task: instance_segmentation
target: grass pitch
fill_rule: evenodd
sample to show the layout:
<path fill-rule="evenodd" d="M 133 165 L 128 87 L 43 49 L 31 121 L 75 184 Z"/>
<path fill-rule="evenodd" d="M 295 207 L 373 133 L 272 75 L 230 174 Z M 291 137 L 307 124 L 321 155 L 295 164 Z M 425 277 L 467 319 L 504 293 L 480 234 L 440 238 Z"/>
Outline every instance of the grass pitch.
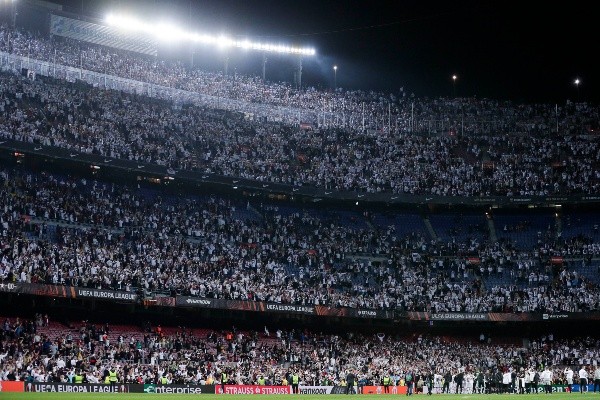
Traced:
<path fill-rule="evenodd" d="M 218 399 L 229 400 L 289 400 L 296 396 L 308 400 L 326 399 L 337 400 L 353 398 L 355 400 L 377 400 L 397 398 L 407 398 L 403 395 L 357 395 L 353 396 L 343 395 L 243 395 L 176 394 L 153 394 L 159 396 L 173 398 L 177 400 L 199 400 L 217 397 Z M 148 394 L 135 394 L 131 393 L 115 394 L 92 393 L 88 394 L 78 393 L 6 393 L 0 393 L 0 400 L 112 400 L 141 400 L 153 397 Z M 461 395 L 435 394 L 431 396 L 421 395 L 414 395 L 411 397 L 423 400 L 439 398 L 454 400 L 487 400 L 491 399 L 512 400 L 526 400 L 557 399 L 585 400 L 600 399 L 600 393 L 554 393 L 550 395 L 539 394 L 513 395 L 506 394 L 498 395 Z"/>

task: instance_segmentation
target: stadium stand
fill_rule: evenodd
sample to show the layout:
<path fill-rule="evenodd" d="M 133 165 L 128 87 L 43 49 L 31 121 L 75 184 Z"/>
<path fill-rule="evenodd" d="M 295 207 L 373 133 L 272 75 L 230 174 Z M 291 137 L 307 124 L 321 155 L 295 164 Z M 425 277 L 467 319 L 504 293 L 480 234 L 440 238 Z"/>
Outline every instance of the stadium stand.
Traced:
<path fill-rule="evenodd" d="M 48 40 L 4 27 L 0 33 L 0 50 L 9 51 L 3 61 L 11 54 L 48 60 L 57 49 L 58 62 L 92 69 L 143 82 L 170 79 L 169 85 L 234 100 L 263 101 L 276 112 L 284 96 L 289 106 L 309 109 L 326 101 L 355 107 L 347 112 L 356 114 L 366 101 L 375 121 L 393 104 L 395 117 L 405 122 L 396 129 L 364 129 L 358 122 L 344 127 L 322 127 L 309 133 L 295 125 L 246 120 L 242 115 L 206 107 L 193 107 L 141 95 L 109 90 L 99 85 L 70 84 L 64 80 L 40 76 L 34 81 L 4 73 L 1 83 L 5 123 L 0 129 L 0 137 L 65 148 L 80 152 L 165 165 L 176 170 L 195 170 L 262 181 L 372 193 L 382 192 L 452 196 L 517 196 L 598 193 L 598 144 L 583 127 L 597 125 L 599 108 L 588 104 L 566 105 L 562 111 L 563 134 L 557 135 L 551 130 L 554 114 L 544 105 L 527 106 L 497 103 L 490 100 L 391 98 L 380 93 L 368 95 L 363 101 L 356 101 L 356 92 L 295 91 L 276 85 L 266 91 L 251 78 L 228 81 L 218 74 L 188 75 L 201 72 L 186 70 L 182 65 L 141 58 L 136 55 L 59 39 Z M 406 125 L 406 116 L 416 101 L 420 121 L 456 119 L 466 110 L 479 118 L 490 116 L 503 123 L 495 125 L 493 131 L 475 131 L 449 136 L 447 130 L 435 136 L 407 135 L 398 140 L 398 134 L 414 133 L 413 125 Z M 212 90 L 229 85 L 236 87 L 221 93 Z M 270 93 L 274 98 L 259 100 L 264 92 Z M 298 98 L 289 101 L 290 92 Z M 574 124 L 581 130 L 572 131 Z"/>
<path fill-rule="evenodd" d="M 504 313 L 517 319 L 532 313 L 548 316 L 600 312 L 600 214 L 576 209 L 508 210 L 476 208 L 446 212 L 415 205 L 403 209 L 355 208 L 230 195 L 172 191 L 147 183 L 93 178 L 70 169 L 57 173 L 35 164 L 18 166 L 0 158 L 0 282 L 139 293 L 142 300 L 168 298 L 216 299 L 281 305 L 318 306 L 333 310 L 390 311 L 391 315 Z M 548 196 L 597 195 L 600 191 L 600 143 L 589 127 L 598 127 L 600 108 L 592 104 L 526 105 L 475 98 L 424 98 L 347 90 L 294 89 L 285 83 L 263 83 L 256 77 L 239 76 L 234 79 L 167 61 L 56 37 L 47 38 L 1 25 L 0 30 L 0 139 L 166 167 L 171 175 L 192 171 L 260 182 L 350 192 L 448 196 L 454 198 L 497 196 Z M 480 372 L 487 383 L 478 390 L 507 391 L 496 374 L 507 371 L 526 384 L 536 372 L 550 366 L 554 383 L 565 383 L 567 366 L 583 367 L 593 375 L 598 369 L 600 341 L 592 337 L 508 337 L 495 341 L 420 333 L 412 335 L 355 332 L 325 333 L 284 326 L 262 332 L 211 327 L 139 326 L 120 322 L 60 321 L 39 314 L 30 319 L 12 315 L 0 319 L 0 381 L 71 382 L 77 371 L 84 371 L 86 382 L 105 382 L 109 367 L 117 367 L 122 383 L 210 384 L 219 382 L 221 372 L 228 371 L 236 384 L 257 384 L 260 375 L 276 386 L 297 370 L 304 385 L 341 385 L 349 370 L 356 369 L 361 385 L 379 384 L 388 373 L 398 383 L 411 373 L 418 379 L 435 381 L 440 392 L 442 375 L 464 376 L 471 393 Z M 143 93 L 108 85 L 106 81 L 84 82 L 84 70 L 152 85 Z M 25 60 L 61 66 L 32 77 L 13 73 Z M 260 107 L 267 120 L 247 118 L 244 112 Z M 192 99 L 222 98 L 221 107 Z M 68 75 L 64 67 L 79 67 L 79 78 Z M 312 115 L 315 119 L 302 122 L 296 115 Z"/>
<path fill-rule="evenodd" d="M 529 375 L 550 366 L 553 372 L 552 384 L 566 383 L 566 367 L 587 366 L 592 375 L 599 355 L 600 343 L 588 337 L 555 338 L 552 333 L 521 342 L 513 338 L 504 338 L 503 344 L 456 337 L 450 338 L 425 334 L 406 336 L 368 335 L 349 333 L 342 336 L 312 332 L 307 330 L 277 330 L 271 334 L 265 326 L 265 332 L 230 330 L 217 331 L 205 328 L 159 327 L 97 324 L 86 321 L 72 323 L 68 326 L 52 321 L 44 323 L 40 315 L 34 320 L 3 317 L 0 332 L 0 379 L 39 382 L 72 382 L 76 374 L 85 374 L 85 382 L 103 382 L 110 368 L 116 367 L 121 382 L 157 384 L 164 377 L 173 384 L 195 384 L 218 383 L 221 371 L 228 371 L 234 384 L 257 384 L 260 376 L 265 376 L 269 384 L 280 385 L 286 376 L 297 372 L 305 385 L 342 385 L 348 369 L 356 369 L 364 385 L 377 384 L 389 375 L 399 385 L 409 373 L 424 380 L 435 375 L 464 375 L 467 381 L 465 393 L 476 393 L 475 380 L 480 372 L 485 375 L 485 386 L 478 388 L 482 392 L 503 392 L 509 390 L 496 379 L 494 371 L 512 372 L 525 383 L 530 383 Z M 442 390 L 441 379 L 433 386 L 438 393 Z M 510 391 L 517 391 L 516 384 Z"/>

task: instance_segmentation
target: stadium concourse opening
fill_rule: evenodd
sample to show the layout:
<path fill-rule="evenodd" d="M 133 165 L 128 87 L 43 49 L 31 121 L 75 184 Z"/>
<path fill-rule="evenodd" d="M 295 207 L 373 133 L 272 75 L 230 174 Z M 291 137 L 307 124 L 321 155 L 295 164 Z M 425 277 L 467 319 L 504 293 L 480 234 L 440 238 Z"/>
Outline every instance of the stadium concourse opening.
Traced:
<path fill-rule="evenodd" d="M 599 106 L 583 101 L 528 103 L 457 95 L 458 79 L 453 79 L 453 97 L 338 88 L 338 62 L 325 68 L 334 84 L 308 86 L 302 71 L 316 74 L 312 48 L 303 44 L 189 34 L 169 27 L 168 37 L 218 45 L 202 57 L 218 59 L 219 68 L 209 68 L 193 57 L 181 59 L 181 44 L 174 41 L 169 55 L 154 35 L 155 25 L 135 19 L 128 31 L 60 4 L 24 0 L 0 3 L 0 391 L 54 393 L 153 393 L 263 395 L 305 395 L 348 394 L 377 395 L 593 392 L 600 389 L 600 243 Z M 244 50 L 258 50 L 263 75 L 237 73 L 238 57 Z M 286 79 L 266 79 L 266 62 L 288 66 Z"/>

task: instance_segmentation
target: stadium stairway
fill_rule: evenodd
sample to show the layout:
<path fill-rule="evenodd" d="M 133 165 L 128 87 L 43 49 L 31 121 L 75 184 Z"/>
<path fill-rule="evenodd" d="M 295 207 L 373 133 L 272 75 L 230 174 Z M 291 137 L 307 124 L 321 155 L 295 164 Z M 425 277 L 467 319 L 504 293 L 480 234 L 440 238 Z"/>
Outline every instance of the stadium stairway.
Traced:
<path fill-rule="evenodd" d="M 247 210 L 252 212 L 261 220 L 264 218 L 262 214 L 255 208 L 249 203 L 248 202 L 247 209 Z"/>
<path fill-rule="evenodd" d="M 497 242 L 498 239 L 497 238 L 495 226 L 493 219 L 494 218 L 487 218 L 487 221 L 489 232 L 491 242 L 493 243 Z"/>
<path fill-rule="evenodd" d="M 429 219 L 429 217 L 425 216 L 423 219 L 423 221 L 426 227 L 428 232 L 433 240 L 437 241 L 438 240 L 438 236 L 435 231 Z"/>

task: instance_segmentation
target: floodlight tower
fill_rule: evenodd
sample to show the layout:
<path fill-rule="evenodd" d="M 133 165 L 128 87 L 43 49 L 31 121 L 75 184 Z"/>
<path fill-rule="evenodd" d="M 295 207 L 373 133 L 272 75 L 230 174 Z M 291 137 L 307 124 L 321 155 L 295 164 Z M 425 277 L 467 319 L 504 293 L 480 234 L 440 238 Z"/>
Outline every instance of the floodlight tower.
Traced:
<path fill-rule="evenodd" d="M 456 98 L 456 82 L 457 78 L 458 78 L 456 74 L 454 74 L 453 76 L 452 74 L 453 88 L 453 97 Z"/>
<path fill-rule="evenodd" d="M 338 66 L 336 65 L 333 66 L 334 74 L 334 90 L 337 90 L 337 72 Z"/>
<path fill-rule="evenodd" d="M 312 56 L 316 54 L 315 49 L 312 48 L 281 45 L 274 45 L 266 43 L 254 42 L 247 39 L 243 40 L 235 40 L 223 35 L 217 36 L 192 32 L 186 32 L 176 27 L 167 24 L 147 22 L 126 16 L 109 14 L 106 19 L 107 24 L 129 32 L 140 32 L 146 35 L 173 40 L 183 40 L 205 44 L 214 45 L 225 50 L 223 75 L 225 79 L 228 76 L 229 56 L 227 49 L 237 48 L 241 49 L 259 51 L 263 52 L 263 82 L 266 81 L 266 71 L 267 53 L 273 53 L 293 55 L 298 55 L 297 66 L 294 72 L 294 79 L 299 89 L 302 87 L 302 60 L 303 56 Z M 194 61 L 193 59 L 194 55 L 192 52 L 192 65 Z M 11 1 L 9 0 L 0 0 L 0 1 Z"/>

